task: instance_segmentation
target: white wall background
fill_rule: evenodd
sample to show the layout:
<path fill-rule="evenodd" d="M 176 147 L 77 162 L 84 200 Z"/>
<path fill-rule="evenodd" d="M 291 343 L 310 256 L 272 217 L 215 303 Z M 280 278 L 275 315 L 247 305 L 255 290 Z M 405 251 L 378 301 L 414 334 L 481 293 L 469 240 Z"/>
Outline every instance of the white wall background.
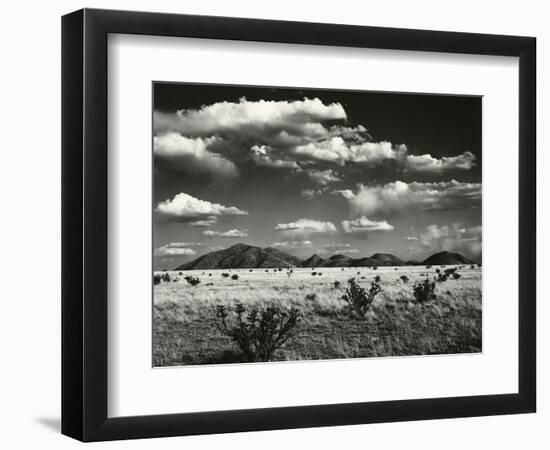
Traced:
<path fill-rule="evenodd" d="M 492 417 L 238 434 L 134 441 L 96 444 L 93 448 L 180 448 L 184 446 L 201 449 L 294 448 L 309 446 L 319 449 L 351 446 L 376 448 L 441 449 L 487 448 L 510 449 L 521 448 L 544 449 L 550 446 L 550 390 L 545 382 L 550 374 L 550 358 L 547 349 L 550 333 L 543 325 L 550 317 L 550 308 L 543 302 L 549 291 L 547 272 L 550 262 L 540 256 L 550 251 L 550 238 L 542 232 L 549 229 L 548 207 L 542 205 L 549 196 L 550 182 L 543 178 L 544 168 L 550 169 L 550 156 L 543 151 L 545 142 L 550 141 L 550 133 L 545 126 L 544 106 L 548 104 L 548 72 L 550 68 L 550 29 L 548 25 L 549 9 L 542 1 L 474 1 L 448 2 L 424 0 L 375 2 L 346 0 L 325 3 L 288 0 L 265 2 L 242 0 L 203 0 L 194 3 L 137 0 L 32 2 L 21 1 L 4 3 L 0 20 L 1 45 L 0 121 L 2 133 L 0 167 L 2 218 L 0 222 L 0 275 L 2 282 L 0 318 L 0 445 L 4 448 L 73 448 L 83 445 L 59 434 L 60 400 L 60 15 L 85 6 L 99 8 L 151 10 L 167 12 L 342 23 L 537 36 L 538 44 L 539 254 L 539 412 L 535 415 Z"/>

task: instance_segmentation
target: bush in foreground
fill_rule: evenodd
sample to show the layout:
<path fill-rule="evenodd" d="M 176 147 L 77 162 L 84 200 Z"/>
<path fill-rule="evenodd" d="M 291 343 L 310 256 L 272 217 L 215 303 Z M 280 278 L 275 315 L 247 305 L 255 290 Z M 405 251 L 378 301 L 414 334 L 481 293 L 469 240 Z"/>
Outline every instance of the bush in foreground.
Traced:
<path fill-rule="evenodd" d="M 248 311 L 242 304 L 237 304 L 233 312 L 223 305 L 218 305 L 216 310 L 217 326 L 218 330 L 233 340 L 249 362 L 266 362 L 272 360 L 275 352 L 284 345 L 292 335 L 301 319 L 299 310 L 294 308 L 289 310 L 276 306 L 270 306 L 266 308 L 249 307 Z"/>
<path fill-rule="evenodd" d="M 348 288 L 346 288 L 346 294 L 340 298 L 346 302 L 351 313 L 356 315 L 361 318 L 365 318 L 366 315 L 377 294 L 382 291 L 380 285 L 375 281 L 372 282 L 368 291 L 357 284 L 354 278 L 348 279 Z"/>
<path fill-rule="evenodd" d="M 423 282 L 419 282 L 414 284 L 413 289 L 413 293 L 415 298 L 418 303 L 425 303 L 431 300 L 435 300 L 436 296 L 434 292 L 435 288 L 435 282 L 430 281 L 429 279 L 425 279 Z"/>

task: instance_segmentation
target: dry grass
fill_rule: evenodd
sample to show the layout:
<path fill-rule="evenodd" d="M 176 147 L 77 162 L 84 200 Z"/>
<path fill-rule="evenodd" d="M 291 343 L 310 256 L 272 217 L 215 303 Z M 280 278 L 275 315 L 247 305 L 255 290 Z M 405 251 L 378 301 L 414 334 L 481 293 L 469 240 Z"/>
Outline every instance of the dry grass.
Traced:
<path fill-rule="evenodd" d="M 215 306 L 222 304 L 232 306 L 238 303 L 263 306 L 272 304 L 301 309 L 303 319 L 294 336 L 276 354 L 276 360 L 301 360 L 481 352 L 481 269 L 467 266 L 460 270 L 461 279 L 437 283 L 436 300 L 423 305 L 415 302 L 412 290 L 413 283 L 435 275 L 435 267 L 427 269 L 423 266 L 410 267 L 382 267 L 377 270 L 365 268 L 348 268 L 294 269 L 294 273 L 288 278 L 286 271 L 255 269 L 251 272 L 247 269 L 198 271 L 170 272 L 170 276 L 178 281 L 163 282 L 154 287 L 153 357 L 155 366 L 243 362 L 242 357 L 233 343 L 216 329 Z M 354 277 L 362 287 L 367 287 L 378 274 L 383 291 L 378 295 L 364 321 L 349 316 L 342 298 L 349 278 Z M 191 286 L 183 278 L 188 275 L 198 276 L 202 282 L 197 286 Z M 239 275 L 239 279 L 223 278 L 222 272 Z M 410 279 L 407 284 L 398 278 L 405 274 Z M 333 287 L 336 280 L 342 282 L 338 288 Z M 312 276 L 313 271 L 323 275 Z"/>

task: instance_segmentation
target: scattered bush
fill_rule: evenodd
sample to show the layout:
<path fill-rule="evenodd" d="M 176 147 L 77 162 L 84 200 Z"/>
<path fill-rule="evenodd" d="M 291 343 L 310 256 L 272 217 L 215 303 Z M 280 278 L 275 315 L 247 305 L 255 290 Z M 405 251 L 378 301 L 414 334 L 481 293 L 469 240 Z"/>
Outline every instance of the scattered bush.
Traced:
<path fill-rule="evenodd" d="M 181 276 L 184 274 L 180 271 L 179 274 Z"/>
<path fill-rule="evenodd" d="M 157 274 L 154 274 L 153 279 L 154 285 L 156 285 L 160 284 L 162 279 L 161 275 Z"/>
<path fill-rule="evenodd" d="M 169 274 L 165 272 L 165 273 L 162 274 L 161 279 L 161 280 L 166 282 L 170 282 L 171 278 Z"/>
<path fill-rule="evenodd" d="M 373 270 L 377 270 L 379 268 L 377 266 L 373 266 L 372 268 Z"/>
<path fill-rule="evenodd" d="M 305 296 L 306 300 L 311 301 L 316 301 L 317 299 L 317 295 L 314 293 L 310 293 L 312 294 L 308 294 Z"/>
<path fill-rule="evenodd" d="M 337 289 L 340 287 L 341 283 L 341 282 L 337 280 L 332 284 L 334 284 L 334 288 Z"/>
<path fill-rule="evenodd" d="M 249 362 L 266 362 L 271 360 L 275 352 L 284 345 L 292 335 L 301 319 L 299 310 L 294 308 L 286 310 L 278 306 L 270 306 L 266 308 L 250 307 L 248 311 L 242 304 L 237 304 L 233 314 L 224 306 L 217 306 L 216 314 L 218 330 L 233 340 Z"/>
<path fill-rule="evenodd" d="M 212 273 L 209 273 L 208 276 L 212 276 Z"/>
<path fill-rule="evenodd" d="M 409 279 L 406 275 L 402 275 L 400 278 L 404 283 L 408 283 Z"/>
<path fill-rule="evenodd" d="M 376 275 L 374 279 L 375 283 L 380 283 L 381 279 L 379 275 Z"/>
<path fill-rule="evenodd" d="M 438 275 L 436 280 L 439 282 L 443 282 L 447 281 L 448 277 L 449 276 L 445 273 L 442 273 L 438 272 Z"/>
<path fill-rule="evenodd" d="M 452 272 L 454 273 L 452 274 L 454 279 L 457 280 L 462 276 L 458 273 L 456 272 Z"/>
<path fill-rule="evenodd" d="M 230 275 L 231 274 L 225 272 L 220 275 L 224 278 L 228 278 Z"/>
<path fill-rule="evenodd" d="M 249 272 L 253 272 L 253 270 L 251 269 L 249 269 Z"/>
<path fill-rule="evenodd" d="M 231 277 L 232 280 L 237 280 L 239 279 L 239 275 L 237 274 L 233 274 Z"/>
<path fill-rule="evenodd" d="M 317 274 L 317 272 L 312 272 L 312 274 L 311 272 L 312 276 L 316 276 Z"/>
<path fill-rule="evenodd" d="M 427 265 L 425 266 L 427 270 L 428 269 L 432 268 L 432 265 Z"/>
<path fill-rule="evenodd" d="M 364 318 L 376 296 L 382 290 L 379 284 L 373 280 L 368 291 L 357 284 L 357 283 L 353 277 L 347 281 L 349 286 L 346 290 L 346 294 L 340 298 L 346 302 L 351 313 L 356 315 L 361 318 Z"/>
<path fill-rule="evenodd" d="M 470 266 L 470 269 L 473 269 L 471 270 L 475 269 L 476 265 L 474 264 L 473 264 Z"/>
<path fill-rule="evenodd" d="M 436 297 L 434 292 L 435 288 L 435 282 L 430 281 L 429 279 L 425 279 L 423 282 L 419 282 L 414 284 L 413 289 L 413 293 L 415 298 L 418 303 L 425 303 L 431 300 L 435 300 Z"/>
<path fill-rule="evenodd" d="M 184 278 L 190 285 L 195 286 L 199 284 L 200 284 L 200 279 L 197 277 L 191 276 L 187 276 Z"/>

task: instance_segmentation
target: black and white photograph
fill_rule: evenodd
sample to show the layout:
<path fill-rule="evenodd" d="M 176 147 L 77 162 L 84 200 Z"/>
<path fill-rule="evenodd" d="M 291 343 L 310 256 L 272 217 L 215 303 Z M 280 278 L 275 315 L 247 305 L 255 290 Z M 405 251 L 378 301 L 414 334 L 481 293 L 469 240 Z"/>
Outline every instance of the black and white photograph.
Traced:
<path fill-rule="evenodd" d="M 163 366 L 474 353 L 482 351 L 482 209 L 481 97 L 472 96 L 192 84 L 157 82 L 153 84 L 153 186 L 153 366 Z"/>

